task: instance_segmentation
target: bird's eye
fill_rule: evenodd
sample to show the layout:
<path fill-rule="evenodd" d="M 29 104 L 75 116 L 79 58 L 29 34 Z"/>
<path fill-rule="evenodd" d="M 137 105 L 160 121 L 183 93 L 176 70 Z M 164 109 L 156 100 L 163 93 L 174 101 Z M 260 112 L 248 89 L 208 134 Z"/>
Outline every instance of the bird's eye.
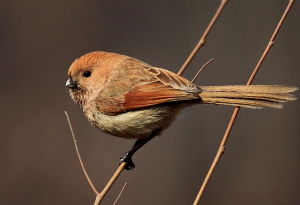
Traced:
<path fill-rule="evenodd" d="M 85 71 L 83 74 L 84 78 L 85 76 L 86 78 L 91 76 L 91 71 Z"/>

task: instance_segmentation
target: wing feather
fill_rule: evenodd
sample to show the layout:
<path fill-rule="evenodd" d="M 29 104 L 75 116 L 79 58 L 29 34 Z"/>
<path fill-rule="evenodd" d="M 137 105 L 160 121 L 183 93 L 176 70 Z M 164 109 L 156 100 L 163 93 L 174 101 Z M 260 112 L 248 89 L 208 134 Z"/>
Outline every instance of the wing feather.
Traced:
<path fill-rule="evenodd" d="M 151 106 L 164 103 L 178 101 L 189 100 L 199 98 L 189 93 L 182 90 L 175 89 L 169 85 L 165 85 L 160 82 L 154 82 L 156 83 L 152 83 L 136 87 L 130 92 L 128 92 L 125 96 L 125 102 L 123 106 L 126 110 L 130 110 L 135 109 Z"/>
<path fill-rule="evenodd" d="M 114 83 L 108 83 L 108 85 L 98 97 L 97 105 L 99 110 L 104 113 L 114 115 L 124 112 L 147 107 L 169 102 L 189 100 L 199 98 L 198 94 L 202 90 L 188 80 L 169 71 L 164 69 L 149 66 L 139 67 L 127 68 L 121 72 L 123 76 L 124 74 L 130 78 L 124 78 L 116 77 L 117 80 L 110 80 Z M 109 99 L 106 98 L 110 95 Z"/>

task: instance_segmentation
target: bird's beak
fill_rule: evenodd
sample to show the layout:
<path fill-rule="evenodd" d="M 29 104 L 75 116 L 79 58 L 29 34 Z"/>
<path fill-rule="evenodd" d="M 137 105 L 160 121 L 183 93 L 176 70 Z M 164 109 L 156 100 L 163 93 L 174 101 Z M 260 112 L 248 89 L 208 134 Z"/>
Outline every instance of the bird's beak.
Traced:
<path fill-rule="evenodd" d="M 73 79 L 70 77 L 69 77 L 66 82 L 65 86 L 71 89 L 77 88 L 78 86 L 75 80 L 74 82 Z"/>

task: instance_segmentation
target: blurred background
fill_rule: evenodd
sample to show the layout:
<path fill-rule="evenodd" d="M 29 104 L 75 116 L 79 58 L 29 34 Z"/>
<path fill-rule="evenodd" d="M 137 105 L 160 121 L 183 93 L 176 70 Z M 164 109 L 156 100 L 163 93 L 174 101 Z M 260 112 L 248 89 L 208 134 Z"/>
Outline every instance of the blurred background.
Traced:
<path fill-rule="evenodd" d="M 0 148 L 1 172 L 0 203 L 13 205 L 18 204 L 74 204 L 92 204 L 95 196 L 84 177 L 76 155 L 71 135 L 63 111 L 68 111 L 78 138 L 79 147 L 87 169 L 98 189 L 102 189 L 117 167 L 120 156 L 132 145 L 133 141 L 108 136 L 90 125 L 83 115 L 80 108 L 72 102 L 65 86 L 67 69 L 73 60 L 90 51 L 101 50 L 120 53 L 135 57 L 155 66 L 177 71 L 203 32 L 220 2 L 211 0 L 167 1 L 129 0 L 125 1 L 97 0 L 88 1 L 70 0 L 60 1 L 18 0 L 14 1 L 2 0 L 0 4 L 0 46 L 1 66 L 0 72 L 1 108 L 1 139 Z M 284 109 L 241 110 L 227 145 L 225 154 L 222 158 L 204 194 L 202 204 L 245 204 L 280 204 L 297 205 L 300 200 L 300 125 L 300 109 L 299 100 L 285 105 Z M 103 204 L 112 204 L 124 183 L 129 182 L 118 204 L 136 205 L 143 204 L 191 204 L 213 159 L 233 108 L 220 106 L 204 105 L 187 108 L 169 129 L 148 144 L 135 155 L 136 170 L 124 171 L 103 202 Z M 228 4 L 207 40 L 207 44 L 200 52 L 184 75 L 190 79 L 203 64 L 212 58 L 216 59 L 201 75 L 196 83 L 203 85 L 244 84 L 263 50 L 288 1 L 274 0 L 232 1 Z M 279 84 L 300 86 L 299 53 L 299 3 L 296 2 L 279 34 L 275 44 L 255 80 L 254 84 Z"/>

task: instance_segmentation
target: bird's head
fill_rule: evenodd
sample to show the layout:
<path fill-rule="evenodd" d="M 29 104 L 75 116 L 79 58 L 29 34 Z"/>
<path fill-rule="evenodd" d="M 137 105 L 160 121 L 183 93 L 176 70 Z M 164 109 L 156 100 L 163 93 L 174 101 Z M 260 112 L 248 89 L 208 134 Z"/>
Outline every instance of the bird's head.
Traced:
<path fill-rule="evenodd" d="M 68 78 L 66 82 L 66 87 L 68 87 L 70 91 L 71 96 L 74 101 L 82 105 L 86 101 L 88 96 L 90 98 L 93 93 L 99 92 L 105 85 L 112 71 L 119 65 L 122 60 L 124 56 L 113 53 L 102 52 L 100 51 L 96 51 L 94 52 L 88 53 L 82 56 L 74 61 L 69 68 L 68 73 Z"/>

